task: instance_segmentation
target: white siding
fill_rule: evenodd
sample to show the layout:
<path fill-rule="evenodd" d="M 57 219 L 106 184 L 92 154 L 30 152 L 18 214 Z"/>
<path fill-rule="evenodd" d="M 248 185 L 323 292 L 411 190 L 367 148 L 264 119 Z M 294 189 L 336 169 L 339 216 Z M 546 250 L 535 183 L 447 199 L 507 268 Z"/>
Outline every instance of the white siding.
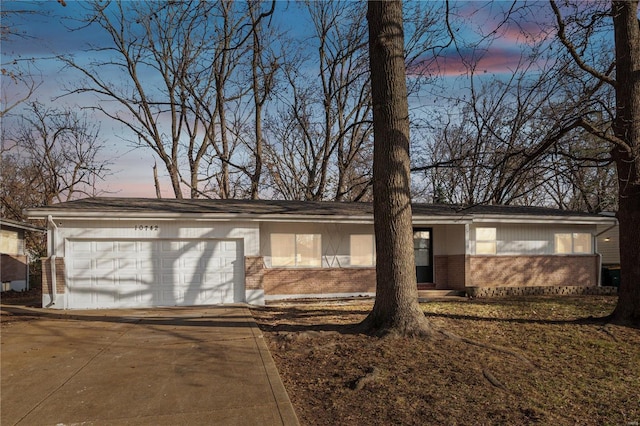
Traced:
<path fill-rule="evenodd" d="M 244 247 L 244 256 L 257 256 L 259 252 L 259 227 L 257 223 L 251 222 L 244 222 L 188 221 L 181 221 L 159 220 L 149 219 L 151 220 L 114 220 L 94 221 L 72 220 L 55 220 L 58 227 L 57 233 L 55 255 L 65 257 L 64 240 L 69 239 L 124 240 L 144 240 L 163 239 L 168 240 L 191 239 L 242 239 Z"/>
<path fill-rule="evenodd" d="M 433 225 L 433 249 L 434 255 L 456 255 L 465 254 L 465 224 L 453 224 L 451 225 Z"/>
<path fill-rule="evenodd" d="M 333 267 L 337 268 L 350 266 L 350 235 L 355 234 L 363 234 L 374 235 L 374 230 L 373 225 L 357 224 L 313 223 L 284 223 L 266 222 L 261 225 L 260 236 L 261 245 L 260 251 L 264 258 L 265 265 L 271 268 L 271 233 L 321 234 L 322 252 L 322 267 Z"/>
<path fill-rule="evenodd" d="M 471 254 L 476 254 L 475 239 L 476 241 L 475 229 L 479 227 L 495 227 L 497 230 L 497 255 L 550 255 L 554 254 L 554 237 L 556 233 L 572 233 L 574 232 L 596 234 L 596 225 L 538 224 L 511 224 L 489 223 L 482 223 L 480 224 L 472 224 L 470 232 L 470 250 Z"/>
<path fill-rule="evenodd" d="M 619 228 L 616 224 L 615 228 L 607 229 L 611 226 L 598 226 L 598 233 L 605 232 L 597 237 L 597 250 L 602 256 L 602 263 L 606 265 L 618 265 L 620 262 L 619 239 Z"/>

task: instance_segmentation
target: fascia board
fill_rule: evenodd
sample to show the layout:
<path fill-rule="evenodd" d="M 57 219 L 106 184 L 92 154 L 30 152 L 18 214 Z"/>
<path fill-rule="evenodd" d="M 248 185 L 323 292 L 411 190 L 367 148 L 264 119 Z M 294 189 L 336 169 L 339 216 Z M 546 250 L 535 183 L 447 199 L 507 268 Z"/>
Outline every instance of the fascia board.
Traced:
<path fill-rule="evenodd" d="M 503 216 L 477 215 L 473 217 L 473 223 L 505 223 L 512 224 L 516 223 L 539 224 L 550 224 L 557 223 L 581 225 L 606 224 L 615 224 L 618 222 L 615 218 L 603 216 L 602 217 L 566 216 L 547 216 L 523 215 L 507 217 Z"/>
<path fill-rule="evenodd" d="M 94 211 L 89 212 L 83 211 L 52 211 L 40 210 L 37 212 L 27 211 L 27 216 L 31 219 L 40 219 L 47 218 L 50 214 L 54 219 L 63 220 L 102 220 L 106 221 L 133 220 L 174 220 L 209 221 L 239 221 L 262 222 L 293 222 L 354 223 L 373 224 L 373 216 L 344 216 L 312 215 L 267 215 L 245 214 L 192 213 L 148 212 L 104 211 L 100 212 Z"/>
<path fill-rule="evenodd" d="M 374 224 L 373 216 L 368 215 L 355 216 L 339 215 L 300 215 L 274 214 L 262 215 L 247 213 L 236 214 L 206 213 L 139 212 L 135 211 L 96 211 L 44 209 L 28 209 L 24 212 L 29 219 L 45 219 L 50 215 L 53 219 L 114 221 L 123 220 L 181 220 L 202 221 L 237 221 L 260 222 L 333 223 Z M 413 225 L 465 224 L 476 223 L 504 223 L 515 224 L 519 223 L 540 224 L 558 223 L 591 225 L 596 224 L 609 224 L 614 225 L 618 222 L 614 217 L 606 216 L 597 217 L 571 216 L 548 216 L 524 215 L 513 216 L 481 215 L 457 215 L 453 216 L 413 216 Z"/>
<path fill-rule="evenodd" d="M 414 216 L 412 220 L 413 225 L 416 226 L 447 225 L 459 224 L 462 225 L 467 224 L 472 222 L 472 217 L 467 215 L 463 216 L 432 216 L 434 217 L 426 216 Z"/>

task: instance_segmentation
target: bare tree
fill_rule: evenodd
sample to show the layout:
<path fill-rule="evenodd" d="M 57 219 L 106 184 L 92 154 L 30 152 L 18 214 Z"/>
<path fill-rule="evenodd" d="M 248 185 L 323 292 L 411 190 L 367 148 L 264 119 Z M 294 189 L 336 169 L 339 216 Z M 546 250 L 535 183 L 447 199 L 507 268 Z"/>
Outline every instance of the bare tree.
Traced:
<path fill-rule="evenodd" d="M 8 113 L 15 108 L 28 100 L 42 83 L 33 65 L 34 58 L 25 58 L 18 54 L 3 61 L 0 65 L 0 72 L 2 83 L 0 101 L 0 118 L 4 117 Z M 27 38 L 28 34 L 19 30 L 13 19 L 20 17 L 40 15 L 39 11 L 35 10 L 2 8 L 0 11 L 0 42 L 5 43 L 16 38 Z"/>
<path fill-rule="evenodd" d="M 233 128 L 239 123 L 229 118 L 249 105 L 249 91 L 242 75 L 243 58 L 249 57 L 259 31 L 260 22 L 273 13 L 275 2 L 264 12 L 256 2 L 239 3 L 224 1 L 205 2 L 199 1 L 169 2 L 142 1 L 133 3 L 93 1 L 89 3 L 88 16 L 83 20 L 84 26 L 106 33 L 111 41 L 108 45 L 91 47 L 96 60 L 83 63 L 68 55 L 61 58 L 66 65 L 80 72 L 86 78 L 66 90 L 68 94 L 91 94 L 99 100 L 90 106 L 122 125 L 131 136 L 126 137 L 134 146 L 150 148 L 161 161 L 169 177 L 175 198 L 183 198 L 185 188 L 191 197 L 210 196 L 220 198 L 234 197 L 244 190 L 240 176 L 249 174 L 257 182 L 262 168 L 242 161 L 247 151 L 236 136 L 242 129 Z M 269 79 L 262 72 L 271 72 L 270 68 L 255 65 L 256 79 Z M 254 157 L 255 164 L 262 160 L 259 155 Z M 257 186 L 252 191 L 257 195 Z"/>
<path fill-rule="evenodd" d="M 638 18 L 639 4 L 637 0 L 632 1 L 594 2 L 586 9 L 583 4 L 566 3 L 562 11 L 554 0 L 549 1 L 556 19 L 557 37 L 570 58 L 575 70 L 568 78 L 591 79 L 597 82 L 599 87 L 611 87 L 615 93 L 615 107 L 610 107 L 602 101 L 601 92 L 594 90 L 590 107 L 575 121 L 581 128 L 611 145 L 611 155 L 616 166 L 618 185 L 618 217 L 620 228 L 621 283 L 617 305 L 612 317 L 617 321 L 640 323 L 640 73 L 640 22 Z M 609 52 L 606 39 L 602 34 L 611 34 L 610 21 L 613 25 L 615 63 L 607 60 L 600 52 Z"/>
<path fill-rule="evenodd" d="M 337 1 L 324 2 L 306 2 L 305 7 L 309 14 L 313 31 L 310 41 L 317 43 L 314 57 L 308 60 L 291 55 L 283 70 L 288 86 L 280 97 L 281 105 L 278 114 L 272 114 L 268 121 L 268 129 L 272 140 L 265 146 L 267 155 L 266 165 L 272 187 L 286 198 L 311 199 L 356 200 L 362 198 L 369 191 L 370 167 L 363 159 L 371 149 L 370 89 L 366 53 L 366 28 L 364 24 L 364 9 L 360 4 Z M 318 78 L 300 72 L 301 68 L 311 66 L 317 70 Z"/>
<path fill-rule="evenodd" d="M 418 304 L 413 247 L 412 217 L 410 187 L 409 128 L 409 114 L 405 72 L 402 3 L 398 1 L 379 2 L 371 0 L 368 4 L 369 44 L 374 126 L 374 216 L 377 253 L 376 272 L 376 299 L 373 309 L 362 325 L 367 329 L 379 332 L 390 332 L 406 335 L 427 334 L 430 330 L 430 326 Z"/>
<path fill-rule="evenodd" d="M 12 127 L 4 130 L 2 160 L 2 216 L 21 220 L 23 208 L 45 205 L 65 201 L 82 196 L 96 196 L 96 183 L 102 180 L 110 173 L 108 160 L 103 157 L 104 145 L 99 138 L 99 127 L 91 122 L 88 116 L 76 113 L 70 109 L 60 110 L 46 107 L 36 102 L 32 102 L 26 114 Z"/>
<path fill-rule="evenodd" d="M 262 179 L 264 138 L 263 133 L 263 109 L 267 101 L 271 96 L 276 86 L 276 74 L 279 69 L 279 61 L 281 61 L 281 54 L 276 53 L 270 45 L 270 39 L 282 38 L 283 34 L 278 34 L 273 30 L 267 35 L 262 24 L 259 20 L 259 3 L 253 0 L 248 2 L 252 27 L 251 58 L 251 89 L 254 109 L 253 144 L 246 144 L 253 157 L 252 168 L 243 168 L 250 179 L 250 199 L 258 198 Z M 276 6 L 274 0 L 272 7 Z"/>
<path fill-rule="evenodd" d="M 551 175 L 552 179 L 546 179 L 542 184 L 542 197 L 552 202 L 551 206 L 556 208 L 594 213 L 599 213 L 605 211 L 617 211 L 617 178 L 614 164 L 606 145 L 602 144 L 600 140 L 586 132 L 575 131 L 572 136 L 560 142 L 544 160 L 544 164 L 547 169 L 546 173 Z"/>

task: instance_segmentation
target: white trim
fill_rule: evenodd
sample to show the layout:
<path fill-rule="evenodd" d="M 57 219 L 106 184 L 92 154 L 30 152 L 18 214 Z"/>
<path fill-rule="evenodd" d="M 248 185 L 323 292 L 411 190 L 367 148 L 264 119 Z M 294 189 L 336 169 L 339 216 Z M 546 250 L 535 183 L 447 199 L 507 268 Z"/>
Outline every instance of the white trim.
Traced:
<path fill-rule="evenodd" d="M 298 223 L 339 223 L 370 224 L 374 223 L 373 215 L 327 215 L 283 214 L 267 214 L 263 215 L 248 213 L 225 214 L 217 213 L 176 213 L 157 211 L 142 212 L 114 211 L 102 210 L 104 211 L 56 210 L 38 210 L 37 214 L 30 210 L 26 211 L 28 219 L 45 219 L 49 216 L 67 220 L 95 220 L 102 221 L 137 220 L 151 219 L 158 220 L 171 220 L 182 219 L 192 221 L 235 221 L 258 222 L 280 222 L 284 221 Z M 459 215 L 437 215 L 433 216 L 413 215 L 412 222 L 414 226 L 429 225 L 481 223 L 489 222 L 498 223 L 528 223 L 533 224 L 556 223 L 570 223 L 575 225 L 600 224 L 610 224 L 614 225 L 618 222 L 615 217 L 605 216 L 571 216 L 514 215 L 510 216 L 495 214 L 488 215 L 476 214 L 461 214 Z"/>
<path fill-rule="evenodd" d="M 245 284 L 245 303 L 252 305 L 261 306 L 265 306 L 265 294 L 263 289 L 246 289 L 246 281 Z"/>
<path fill-rule="evenodd" d="M 609 217 L 604 217 L 564 216 L 548 216 L 526 215 L 520 215 L 507 217 L 498 215 L 493 216 L 483 215 L 474 215 L 472 222 L 475 223 L 485 223 L 489 222 L 498 223 L 513 223 L 520 224 L 524 223 L 531 224 L 558 223 L 566 223 L 574 225 L 607 224 L 613 224 L 617 223 L 616 220 Z"/>

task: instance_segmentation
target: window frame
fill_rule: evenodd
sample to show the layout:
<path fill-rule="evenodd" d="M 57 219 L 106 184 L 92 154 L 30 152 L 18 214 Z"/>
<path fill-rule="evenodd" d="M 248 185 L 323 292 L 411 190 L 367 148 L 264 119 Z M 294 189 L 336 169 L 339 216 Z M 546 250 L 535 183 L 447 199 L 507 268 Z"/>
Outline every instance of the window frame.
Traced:
<path fill-rule="evenodd" d="M 497 227 L 475 227 L 475 254 L 478 255 L 494 256 L 497 255 Z M 484 231 L 487 230 L 492 230 L 493 235 L 491 239 L 483 238 L 482 239 L 478 238 L 480 231 Z M 493 248 L 489 251 L 479 250 L 480 245 L 487 245 Z"/>
<path fill-rule="evenodd" d="M 554 234 L 554 255 L 589 255 L 593 254 L 593 237 L 591 233 L 585 232 L 558 232 Z M 588 250 L 584 250 L 576 251 L 576 245 L 577 245 L 576 241 L 582 237 L 586 237 L 586 241 L 588 241 Z M 560 237 L 567 237 L 568 236 L 570 241 L 566 243 L 569 246 L 567 251 L 558 251 L 560 245 L 558 242 Z"/>
<path fill-rule="evenodd" d="M 375 236 L 371 234 L 350 234 L 349 243 L 349 267 L 360 268 L 374 267 L 376 264 L 376 257 Z M 353 261 L 353 249 L 354 245 L 353 240 L 354 237 L 368 237 L 371 239 L 370 252 L 370 262 L 366 264 L 362 263 L 354 264 Z"/>
<path fill-rule="evenodd" d="M 271 266 L 279 268 L 318 268 L 322 267 L 323 258 L 322 249 L 322 234 L 318 233 L 288 233 L 276 232 L 270 234 Z M 293 253 L 290 253 L 287 261 L 279 263 L 274 261 L 274 259 L 287 258 L 287 256 L 274 256 L 274 240 L 274 236 L 288 237 L 293 239 Z M 301 247 L 301 238 L 310 238 L 311 242 L 311 251 L 314 252 L 317 250 L 317 257 L 307 257 L 303 259 L 301 251 L 298 247 Z M 316 245 L 318 247 L 312 247 Z"/>

